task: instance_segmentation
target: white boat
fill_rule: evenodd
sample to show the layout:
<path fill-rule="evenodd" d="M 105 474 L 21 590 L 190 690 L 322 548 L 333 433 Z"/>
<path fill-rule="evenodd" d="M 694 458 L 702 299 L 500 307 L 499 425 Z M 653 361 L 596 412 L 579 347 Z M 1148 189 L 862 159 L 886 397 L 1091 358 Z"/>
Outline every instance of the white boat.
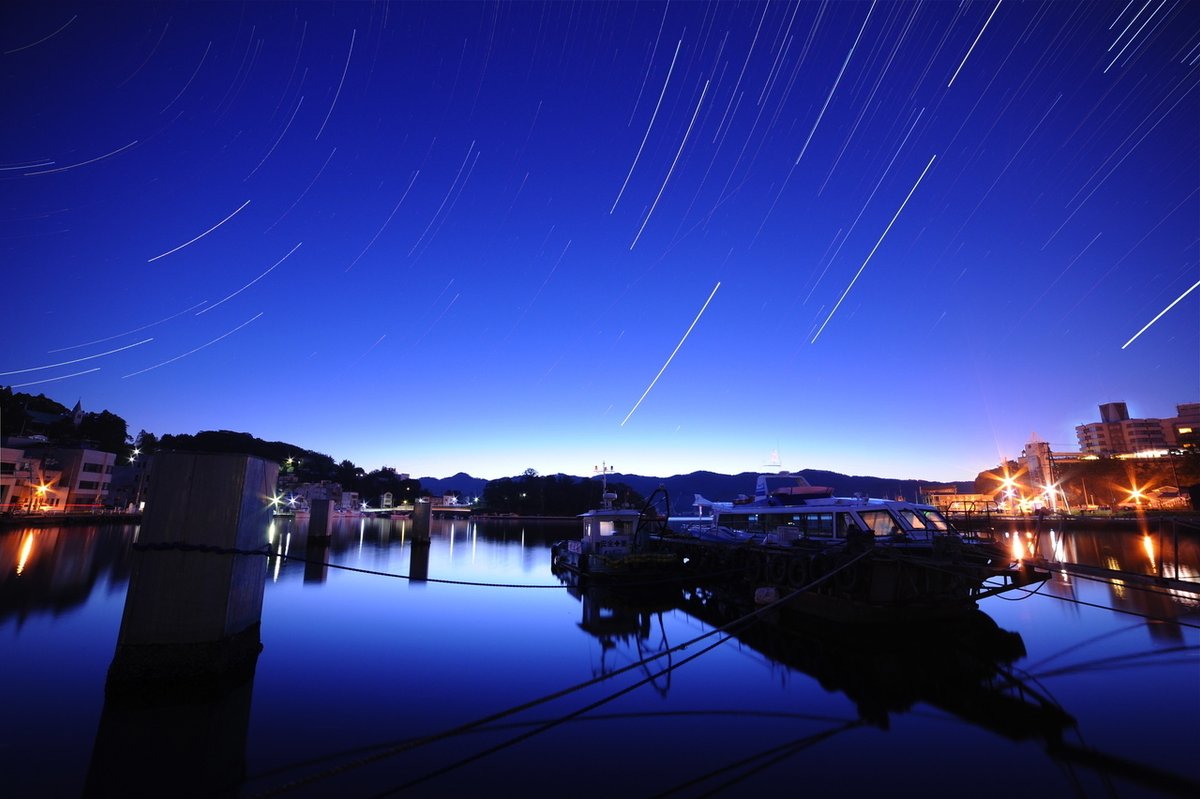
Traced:
<path fill-rule="evenodd" d="M 1044 580 L 1048 575 L 1020 562 L 1006 547 L 956 530 L 935 506 L 901 500 L 833 496 L 832 488 L 812 486 L 800 475 L 782 473 L 759 475 L 754 496 L 712 503 L 712 521 L 686 526 L 670 544 L 685 559 L 693 576 L 732 574 L 759 590 L 764 601 L 796 590 L 803 594 L 795 604 L 841 620 L 869 620 L 900 616 L 954 615 L 968 609 L 980 598 Z"/>
<path fill-rule="evenodd" d="M 834 497 L 832 488 L 809 485 L 803 476 L 784 473 L 758 475 L 754 497 L 742 496 L 731 502 L 713 502 L 709 522 L 687 526 L 686 532 L 696 537 L 717 540 L 754 541 L 760 543 L 790 545 L 802 540 L 814 543 L 844 543 L 848 537 L 867 536 L 875 539 L 876 543 L 904 543 L 927 542 L 953 531 L 952 526 L 936 507 L 902 500 L 890 500 L 864 497 Z"/>

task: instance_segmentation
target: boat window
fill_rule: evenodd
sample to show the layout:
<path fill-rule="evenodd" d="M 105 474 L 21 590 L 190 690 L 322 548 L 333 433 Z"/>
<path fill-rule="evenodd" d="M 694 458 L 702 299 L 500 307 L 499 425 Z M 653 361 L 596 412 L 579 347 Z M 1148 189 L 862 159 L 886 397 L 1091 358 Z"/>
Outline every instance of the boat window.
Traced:
<path fill-rule="evenodd" d="M 925 518 L 915 510 L 910 508 L 901 508 L 900 513 L 901 517 L 915 530 L 922 530 L 928 528 Z"/>
<path fill-rule="evenodd" d="M 934 509 L 922 509 L 921 513 L 933 529 L 940 531 L 948 531 L 952 529 L 948 520 L 938 511 Z"/>
<path fill-rule="evenodd" d="M 621 529 L 625 525 L 609 520 L 599 520 L 597 523 L 597 535 L 604 537 L 611 536 L 615 534 L 627 534 L 629 530 Z"/>
<path fill-rule="evenodd" d="M 843 536 L 853 532 L 857 532 L 862 530 L 861 526 L 853 517 L 850 513 L 837 513 L 837 527 L 838 535 Z"/>
<path fill-rule="evenodd" d="M 886 509 L 860 511 L 859 515 L 865 523 L 869 526 L 876 536 L 887 536 L 900 532 L 900 526 L 897 521 Z"/>
<path fill-rule="evenodd" d="M 806 536 L 830 536 L 834 534 L 834 513 L 804 513 L 796 516 L 796 525 L 803 531 Z"/>

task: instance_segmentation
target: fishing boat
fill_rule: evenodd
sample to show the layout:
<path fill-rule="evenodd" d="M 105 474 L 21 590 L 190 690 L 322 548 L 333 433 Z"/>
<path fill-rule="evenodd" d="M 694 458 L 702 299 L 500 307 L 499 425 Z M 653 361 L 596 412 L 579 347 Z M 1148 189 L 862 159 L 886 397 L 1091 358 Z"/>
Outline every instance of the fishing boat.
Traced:
<path fill-rule="evenodd" d="M 683 564 L 681 555 L 663 546 L 662 535 L 666 528 L 666 517 L 658 515 L 653 506 L 655 495 L 662 493 L 665 501 L 665 490 L 661 488 L 652 493 L 642 509 L 613 507 L 617 495 L 609 492 L 605 481 L 602 490 L 602 506 L 579 515 L 582 526 L 581 538 L 558 541 L 551 547 L 552 567 L 556 572 L 565 572 L 590 580 L 650 582 L 679 575 Z"/>
<path fill-rule="evenodd" d="M 682 556 L 692 577 L 730 573 L 753 589 L 763 602 L 773 601 L 788 591 L 798 595 L 790 607 L 845 622 L 950 617 L 973 611 L 979 599 L 1045 580 L 1049 575 L 1020 560 L 1012 551 L 988 538 L 957 531 L 935 506 L 895 499 L 834 496 L 831 488 L 811 485 L 800 475 L 782 473 L 759 475 L 753 497 L 741 496 L 730 502 L 713 502 L 710 522 L 688 526 L 669 541 L 673 550 Z"/>

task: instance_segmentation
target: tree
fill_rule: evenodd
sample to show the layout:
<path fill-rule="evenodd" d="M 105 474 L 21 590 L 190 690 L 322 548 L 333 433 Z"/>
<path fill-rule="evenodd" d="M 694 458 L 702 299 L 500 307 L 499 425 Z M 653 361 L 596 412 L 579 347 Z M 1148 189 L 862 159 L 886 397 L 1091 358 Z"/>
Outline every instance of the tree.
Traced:
<path fill-rule="evenodd" d="M 95 443 L 100 450 L 117 454 L 124 454 L 128 452 L 128 446 L 132 439 L 128 434 L 126 420 L 106 410 L 99 413 L 89 413 L 85 414 L 79 428 L 78 436 L 83 439 Z"/>

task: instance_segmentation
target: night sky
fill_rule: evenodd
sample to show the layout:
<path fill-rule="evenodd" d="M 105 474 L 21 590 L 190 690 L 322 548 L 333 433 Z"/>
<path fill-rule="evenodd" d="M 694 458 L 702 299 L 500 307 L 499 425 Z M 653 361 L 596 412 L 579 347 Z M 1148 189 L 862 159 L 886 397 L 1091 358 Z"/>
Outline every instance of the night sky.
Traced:
<path fill-rule="evenodd" d="M 12 3 L 0 8 L 0 260 L 5 283 L 0 384 L 124 416 L 133 434 L 232 429 L 419 476 L 589 473 L 601 460 L 635 474 L 757 470 L 768 464 L 932 480 L 966 479 L 1018 453 L 1034 431 L 1056 449 L 1077 450 L 1074 426 L 1098 419 L 1097 404 L 1125 400 L 1134 416 L 1167 417 L 1200 394 L 1200 5 L 1184 0 L 1116 2 L 673 3 Z"/>

